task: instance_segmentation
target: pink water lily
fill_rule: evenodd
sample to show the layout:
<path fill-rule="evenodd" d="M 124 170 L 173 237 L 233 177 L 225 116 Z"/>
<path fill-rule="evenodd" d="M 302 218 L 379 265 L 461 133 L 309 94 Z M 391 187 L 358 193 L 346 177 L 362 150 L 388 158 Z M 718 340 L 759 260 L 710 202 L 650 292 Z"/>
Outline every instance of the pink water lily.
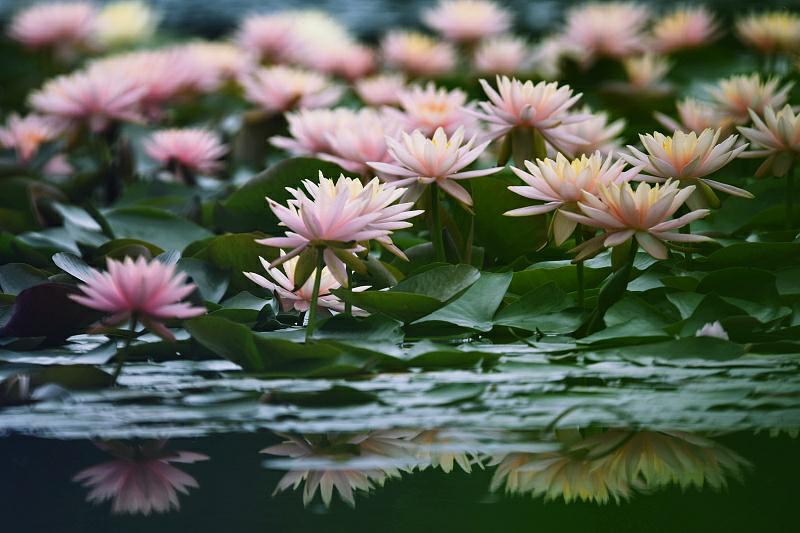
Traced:
<path fill-rule="evenodd" d="M 275 66 L 256 70 L 240 80 L 245 92 L 245 98 L 265 110 L 274 113 L 283 112 L 291 109 L 316 108 L 327 107 L 336 103 L 342 95 L 342 89 L 323 75 L 300 69 L 281 66 Z"/>
<path fill-rule="evenodd" d="M 16 114 L 11 114 L 4 127 L 0 127 L 0 145 L 6 148 L 15 150 L 18 160 L 23 163 L 28 162 L 37 152 L 41 145 L 56 138 L 61 130 L 48 118 L 33 114 L 22 117 Z"/>
<path fill-rule="evenodd" d="M 453 70 L 456 65 L 456 55 L 455 50 L 450 44 L 438 41 L 422 33 L 401 31 L 390 31 L 381 42 L 381 50 L 386 64 L 412 76 L 423 76 L 430 77 L 442 75 Z"/>
<path fill-rule="evenodd" d="M 400 104 L 400 93 L 406 89 L 406 80 L 404 76 L 400 74 L 381 74 L 370 77 L 361 79 L 355 82 L 354 88 L 357 94 L 365 104 L 372 106 L 396 106 Z"/>
<path fill-rule="evenodd" d="M 528 127 L 537 130 L 548 142 L 560 150 L 569 143 L 579 144 L 584 141 L 559 126 L 580 122 L 590 117 L 580 114 L 569 114 L 569 109 L 580 99 L 581 94 L 574 95 L 569 86 L 560 86 L 555 82 L 540 82 L 536 84 L 530 81 L 522 82 L 514 78 L 497 76 L 497 91 L 483 79 L 479 80 L 490 101 L 478 102 L 482 112 L 476 112 L 475 115 L 489 123 L 491 139 L 501 137 L 516 127 Z"/>
<path fill-rule="evenodd" d="M 467 111 L 472 108 L 467 103 L 467 96 L 465 92 L 459 89 L 448 90 L 444 88 L 437 88 L 433 82 L 429 82 L 426 86 L 414 85 L 400 92 L 398 96 L 401 110 L 388 109 L 386 113 L 401 124 L 403 130 L 409 132 L 419 129 L 425 136 L 431 136 L 439 128 L 443 128 L 448 135 L 452 135 L 460 126 L 471 133 L 477 133 L 478 127 L 476 118 Z"/>
<path fill-rule="evenodd" d="M 54 47 L 63 54 L 72 54 L 75 48 L 86 47 L 91 44 L 96 14 L 96 8 L 91 3 L 80 1 L 66 2 L 68 1 L 44 3 L 31 6 L 15 15 L 11 22 L 8 32 L 10 37 L 30 48 Z"/>
<path fill-rule="evenodd" d="M 475 51 L 473 59 L 473 66 L 478 73 L 485 74 L 493 74 L 512 75 L 531 67 L 533 54 L 528 44 L 524 39 L 507 36 L 498 36 L 480 43 Z"/>
<path fill-rule="evenodd" d="M 395 138 L 400 131 L 401 125 L 395 116 L 389 114 L 388 109 L 381 112 L 369 108 L 365 108 L 351 114 L 348 118 L 341 121 L 325 134 L 329 148 L 328 152 L 318 155 L 322 159 L 336 163 L 346 170 L 367 177 L 374 174 L 368 164 L 374 161 L 391 162 L 391 157 L 388 151 L 387 138 Z"/>
<path fill-rule="evenodd" d="M 270 143 L 296 156 L 316 156 L 323 154 L 331 153 L 330 134 L 339 130 L 340 126 L 350 122 L 355 112 L 346 108 L 337 108 L 335 109 L 301 109 L 297 111 L 286 113 L 285 117 L 288 123 L 288 129 L 291 136 L 275 136 L 270 138 Z"/>
<path fill-rule="evenodd" d="M 618 246 L 633 238 L 655 259 L 666 259 L 668 255 L 665 242 L 700 242 L 713 240 L 706 236 L 675 232 L 680 228 L 710 214 L 708 209 L 694 210 L 675 219 L 671 218 L 694 191 L 694 185 L 680 188 L 678 182 L 669 180 L 651 187 L 649 183 L 639 183 L 635 191 L 629 182 L 598 185 L 597 195 L 585 191 L 582 200 L 578 202 L 580 213 L 563 211 L 564 216 L 586 226 L 603 229 L 604 233 L 587 241 L 575 248 L 577 261 L 590 256 L 604 247 Z"/>
<path fill-rule="evenodd" d="M 748 158 L 758 158 L 765 157 L 766 159 L 756 172 L 759 177 L 770 171 L 777 176 L 783 176 L 789 171 L 794 160 L 800 156 L 800 114 L 794 112 L 789 103 L 777 112 L 769 106 L 765 110 L 763 119 L 750 109 L 750 113 L 754 127 L 738 127 L 739 131 L 752 143 L 752 150 L 742 153 L 739 157 Z"/>
<path fill-rule="evenodd" d="M 800 18 L 797 14 L 786 11 L 771 11 L 760 13 L 754 13 L 738 19 L 736 23 L 736 33 L 742 41 L 764 54 L 785 53 L 792 53 L 800 49 Z"/>
<path fill-rule="evenodd" d="M 693 6 L 691 7 L 680 7 L 665 15 L 657 20 L 652 30 L 654 47 L 659 53 L 668 53 L 679 50 L 698 47 L 716 39 L 719 34 L 719 26 L 713 14 L 705 6 Z"/>
<path fill-rule="evenodd" d="M 604 157 L 598 152 L 589 157 L 583 156 L 571 161 L 559 153 L 554 160 L 549 159 L 524 162 L 528 172 L 512 166 L 511 170 L 527 184 L 523 186 L 509 186 L 508 189 L 526 198 L 543 202 L 543 204 L 520 208 L 505 212 L 506 216 L 521 216 L 538 215 L 555 211 L 553 230 L 556 244 L 560 245 L 571 236 L 578 222 L 563 215 L 563 211 L 575 211 L 585 192 L 596 194 L 601 185 L 626 182 L 639 171 L 639 167 L 626 170 L 624 160 L 614 160 L 611 155 Z"/>
<path fill-rule="evenodd" d="M 563 130 L 582 141 L 578 143 L 564 143 L 568 152 L 576 156 L 583 155 L 590 155 L 597 151 L 605 155 L 618 151 L 622 144 L 621 134 L 625 128 L 625 119 L 610 120 L 608 112 L 593 112 L 588 106 L 576 112 L 587 119 L 561 126 Z M 551 146 L 547 153 L 550 158 L 555 157 L 557 150 Z"/>
<path fill-rule="evenodd" d="M 447 193 L 466 206 L 471 206 L 473 202 L 469 193 L 456 181 L 490 175 L 500 171 L 504 167 L 498 167 L 468 171 L 463 170 L 477 159 L 488 145 L 489 141 L 477 145 L 475 136 L 465 142 L 463 128 L 458 128 L 454 134 L 448 138 L 443 128 L 438 128 L 430 139 L 417 130 L 411 134 L 403 133 L 399 139 L 387 138 L 389 152 L 394 159 L 394 163 L 370 162 L 369 165 L 380 173 L 386 179 L 395 185 L 409 187 L 406 199 L 415 200 L 421 195 L 426 185 L 436 183 Z"/>
<path fill-rule="evenodd" d="M 174 264 L 165 264 L 156 259 L 149 261 L 143 257 L 134 260 L 127 256 L 122 262 L 107 258 L 107 272 L 94 271 L 78 287 L 82 294 L 70 295 L 70 298 L 84 306 L 109 314 L 101 323 L 107 326 L 116 326 L 134 318 L 157 335 L 167 340 L 174 340 L 174 336 L 163 323 L 164 320 L 191 318 L 205 313 L 206 309 L 181 301 L 195 290 L 196 286 L 191 283 L 186 283 L 187 276 L 184 272 L 176 273 Z"/>
<path fill-rule="evenodd" d="M 297 265 L 299 258 L 288 259 L 282 264 L 283 272 L 277 268 L 271 268 L 268 261 L 261 256 L 260 260 L 270 279 L 254 272 L 244 272 L 245 276 L 258 285 L 274 293 L 278 298 L 283 311 L 288 311 L 292 309 L 302 312 L 308 311 L 311 304 L 316 270 L 312 271 L 311 276 L 298 288 L 294 282 Z M 331 309 L 340 312 L 344 310 L 344 303 L 329 291 L 342 287 L 340 283 L 335 279 L 328 268 L 324 267 L 321 275 L 319 293 L 317 304 L 321 308 Z M 364 316 L 368 313 L 355 307 L 351 312 L 357 316 Z M 355 292 L 360 292 L 370 288 L 366 286 L 351 288 Z M 280 256 L 286 255 L 281 249 Z"/>
<path fill-rule="evenodd" d="M 411 210 L 412 202 L 395 203 L 404 193 L 406 189 L 385 185 L 376 178 L 364 185 L 359 180 L 340 176 L 335 182 L 320 173 L 318 184 L 308 180 L 302 181 L 306 190 L 287 188 L 292 197 L 285 207 L 267 197 L 269 207 L 287 229 L 285 236 L 260 239 L 255 242 L 272 247 L 290 249 L 289 253 L 272 263 L 272 267 L 296 256 L 310 246 L 322 248 L 324 261 L 336 280 L 344 286 L 348 285 L 345 263 L 335 254 L 333 247 L 351 254 L 364 249 L 359 243 L 374 240 L 391 252 L 401 257 L 406 257 L 391 241 L 391 232 L 412 226 L 407 220 L 423 212 Z"/>
<path fill-rule="evenodd" d="M 647 154 L 629 145 L 630 154 L 620 155 L 632 165 L 640 165 L 643 170 L 640 176 L 645 180 L 658 182 L 670 178 L 683 181 L 699 180 L 710 187 L 732 195 L 751 198 L 752 194 L 743 189 L 703 177 L 715 172 L 733 160 L 746 149 L 747 145 L 736 146 L 738 135 L 732 135 L 718 144 L 721 131 L 706 129 L 699 135 L 693 132 L 685 133 L 677 131 L 669 137 L 657 132 L 640 136 Z"/>
<path fill-rule="evenodd" d="M 426 25 L 439 33 L 448 40 L 459 42 L 472 42 L 487 37 L 503 33 L 510 27 L 511 21 L 510 13 L 495 2 L 488 0 L 440 0 L 434 7 L 424 11 L 422 17 Z"/>
<path fill-rule="evenodd" d="M 693 98 L 688 97 L 683 99 L 676 104 L 676 108 L 678 113 L 678 121 L 661 113 L 655 113 L 654 116 L 659 122 L 671 131 L 681 131 L 685 133 L 693 132 L 699 135 L 707 129 L 727 131 L 727 127 L 723 125 L 725 121 L 723 114 L 713 105 Z"/>
<path fill-rule="evenodd" d="M 750 120 L 749 111 L 751 109 L 761 116 L 767 107 L 779 108 L 787 102 L 789 92 L 793 85 L 792 81 L 780 87 L 780 80 L 776 78 L 762 80 L 758 73 L 748 75 L 737 75 L 720 81 L 715 85 L 706 88 L 715 106 L 727 119 L 736 124 L 745 124 Z"/>
<path fill-rule="evenodd" d="M 220 160 L 228 150 L 214 131 L 198 128 L 160 130 L 154 133 L 145 141 L 144 145 L 147 155 L 165 166 L 176 164 L 191 172 L 212 173 L 218 170 L 222 166 Z"/>
<path fill-rule="evenodd" d="M 583 63 L 588 64 L 600 57 L 623 58 L 643 51 L 647 45 L 644 30 L 650 16 L 650 9 L 645 5 L 629 1 L 611 1 L 609 2 L 588 2 L 569 9 L 566 16 L 566 24 L 562 39 L 573 48 L 579 51 Z"/>

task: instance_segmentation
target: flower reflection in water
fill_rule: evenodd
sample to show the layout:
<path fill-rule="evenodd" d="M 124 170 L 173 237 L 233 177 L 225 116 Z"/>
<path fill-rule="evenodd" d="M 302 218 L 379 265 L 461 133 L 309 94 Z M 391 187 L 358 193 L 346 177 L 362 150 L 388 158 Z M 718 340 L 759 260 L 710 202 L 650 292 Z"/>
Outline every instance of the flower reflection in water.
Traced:
<path fill-rule="evenodd" d="M 618 429 L 611 429 L 584 437 L 579 430 L 557 431 L 556 436 L 563 448 L 558 451 L 535 453 L 512 453 L 493 459 L 490 465 L 498 465 L 491 484 L 492 491 L 504 487 L 509 494 L 528 494 L 548 500 L 581 501 L 605 504 L 612 500 L 618 503 L 636 493 L 644 493 L 674 485 L 684 489 L 692 487 L 701 489 L 707 486 L 717 490 L 726 487 L 728 477 L 741 479 L 743 470 L 750 466 L 746 460 L 734 452 L 710 440 L 697 435 L 673 431 L 633 431 Z"/>
<path fill-rule="evenodd" d="M 97 443 L 99 448 L 115 457 L 115 459 L 81 470 L 72 479 L 90 489 L 86 500 L 97 505 L 108 500 L 112 500 L 112 514 L 142 514 L 146 516 L 152 513 L 164 513 L 181 508 L 178 493 L 188 494 L 190 488 L 195 488 L 199 486 L 195 478 L 175 467 L 171 463 L 191 463 L 208 460 L 208 456 L 198 453 L 183 451 L 174 451 L 167 449 L 165 439 L 134 445 L 113 441 Z"/>

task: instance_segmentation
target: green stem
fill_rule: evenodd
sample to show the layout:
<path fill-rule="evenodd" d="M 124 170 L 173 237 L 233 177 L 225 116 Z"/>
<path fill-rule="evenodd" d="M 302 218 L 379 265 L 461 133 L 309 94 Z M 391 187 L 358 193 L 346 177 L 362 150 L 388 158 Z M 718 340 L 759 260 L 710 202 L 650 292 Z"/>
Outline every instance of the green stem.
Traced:
<path fill-rule="evenodd" d="M 344 312 L 347 317 L 352 317 L 352 305 L 349 300 L 345 301 Z M 352 273 L 350 269 L 346 267 L 347 279 L 347 288 L 352 291 Z"/>
<path fill-rule="evenodd" d="M 691 252 L 687 251 L 683 253 L 684 255 L 687 267 L 690 268 L 692 264 L 692 256 Z M 687 224 L 679 229 L 680 233 L 685 234 L 690 234 L 691 232 L 690 224 Z"/>
<path fill-rule="evenodd" d="M 790 169 L 787 174 L 786 183 L 786 197 L 785 201 L 786 209 L 786 221 L 787 229 L 792 229 L 794 219 L 793 210 L 794 177 L 794 169 Z"/>
<path fill-rule="evenodd" d="M 446 261 L 439 207 L 439 189 L 438 184 L 434 182 L 430 186 L 430 200 L 431 222 L 431 238 L 435 254 L 435 258 L 437 262 L 442 262 Z"/>
<path fill-rule="evenodd" d="M 618 271 L 613 274 L 610 283 L 602 288 L 598 297 L 598 303 L 596 308 L 591 317 L 586 330 L 587 334 L 593 333 L 603 318 L 607 310 L 624 296 L 633 268 L 638 248 L 635 238 L 631 238 L 630 243 L 630 247 L 628 260 Z"/>
<path fill-rule="evenodd" d="M 584 308 L 584 261 L 581 260 L 576 263 L 577 289 L 577 299 L 578 307 L 582 309 Z M 576 246 L 581 244 L 583 241 L 583 236 L 582 227 L 579 223 L 576 228 L 575 237 Z"/>
<path fill-rule="evenodd" d="M 324 266 L 324 255 L 322 249 L 317 249 L 317 266 L 316 266 L 314 282 L 308 317 L 308 323 L 306 329 L 305 342 L 309 342 L 312 337 L 316 323 L 318 304 L 318 300 L 321 282 L 322 273 Z"/>
<path fill-rule="evenodd" d="M 128 354 L 129 347 L 136 334 L 136 329 L 138 322 L 137 316 L 135 314 L 131 316 L 129 329 L 128 332 L 129 333 L 125 340 L 122 350 L 118 350 L 116 356 L 117 362 L 112 378 L 112 384 L 116 384 L 121 373 Z"/>

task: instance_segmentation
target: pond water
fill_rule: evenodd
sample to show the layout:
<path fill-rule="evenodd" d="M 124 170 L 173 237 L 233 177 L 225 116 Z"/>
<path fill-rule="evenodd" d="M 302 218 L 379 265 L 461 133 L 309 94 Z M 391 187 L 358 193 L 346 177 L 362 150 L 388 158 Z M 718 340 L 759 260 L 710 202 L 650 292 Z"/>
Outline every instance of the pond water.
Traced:
<path fill-rule="evenodd" d="M 1 498 L 10 530 L 74 532 L 127 531 L 335 531 L 531 531 L 793 531 L 797 521 L 796 496 L 800 378 L 797 357 L 752 355 L 728 360 L 682 360 L 679 364 L 634 346 L 613 356 L 591 352 L 566 357 L 558 355 L 557 346 L 479 345 L 463 350 L 500 355 L 496 363 L 457 370 L 378 374 L 369 379 L 268 379 L 244 375 L 233 363 L 209 360 L 130 363 L 117 388 L 86 392 L 47 391 L 39 403 L 5 408 L 0 415 Z M 79 363 L 103 356 L 104 345 L 86 335 L 84 355 L 54 355 L 52 363 Z M 23 369 L 29 361 L 20 355 L 11 366 Z"/>

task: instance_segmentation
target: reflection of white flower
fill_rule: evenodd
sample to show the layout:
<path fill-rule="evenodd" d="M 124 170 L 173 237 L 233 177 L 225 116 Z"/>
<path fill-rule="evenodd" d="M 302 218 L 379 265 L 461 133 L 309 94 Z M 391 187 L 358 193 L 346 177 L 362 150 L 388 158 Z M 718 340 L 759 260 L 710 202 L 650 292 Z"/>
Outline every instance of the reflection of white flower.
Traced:
<path fill-rule="evenodd" d="M 297 468 L 286 473 L 275 488 L 274 495 L 290 488 L 296 489 L 304 483 L 303 502 L 306 506 L 312 501 L 318 489 L 325 505 L 330 506 L 334 491 L 338 492 L 341 499 L 351 506 L 355 506 L 355 493 L 360 492 L 368 493 L 377 486 L 382 486 L 387 479 L 400 477 L 400 464 L 394 466 L 390 461 L 408 455 L 410 433 L 402 430 L 387 430 L 347 436 L 335 434 L 300 436 L 284 435 L 285 440 L 279 444 L 265 448 L 260 452 L 296 460 Z M 349 464 L 355 459 L 387 459 L 387 464 L 363 466 Z M 304 464 L 308 464 L 310 468 L 304 468 Z"/>
<path fill-rule="evenodd" d="M 87 501 L 98 504 L 108 500 L 112 500 L 112 512 L 116 514 L 139 514 L 148 515 L 152 512 L 163 513 L 179 509 L 178 493 L 188 494 L 190 488 L 198 488 L 196 479 L 169 463 L 191 463 L 208 460 L 208 456 L 197 453 L 183 451 L 173 452 L 165 448 L 166 441 L 157 441 L 135 446 L 112 442 L 97 445 L 117 458 L 83 470 L 74 476 L 73 480 L 91 489 L 87 497 Z"/>
<path fill-rule="evenodd" d="M 429 466 L 433 468 L 439 468 L 446 473 L 452 472 L 456 464 L 465 472 L 471 473 L 473 464 L 482 467 L 480 454 L 462 440 L 460 435 L 455 435 L 451 433 L 436 429 L 421 431 L 412 441 L 416 445 L 415 452 L 416 457 L 419 461 L 416 466 L 422 471 Z"/>
<path fill-rule="evenodd" d="M 729 336 L 719 321 L 708 323 L 704 325 L 704 326 L 697 330 L 695 336 L 699 336 L 714 337 L 726 340 L 729 340 Z"/>

